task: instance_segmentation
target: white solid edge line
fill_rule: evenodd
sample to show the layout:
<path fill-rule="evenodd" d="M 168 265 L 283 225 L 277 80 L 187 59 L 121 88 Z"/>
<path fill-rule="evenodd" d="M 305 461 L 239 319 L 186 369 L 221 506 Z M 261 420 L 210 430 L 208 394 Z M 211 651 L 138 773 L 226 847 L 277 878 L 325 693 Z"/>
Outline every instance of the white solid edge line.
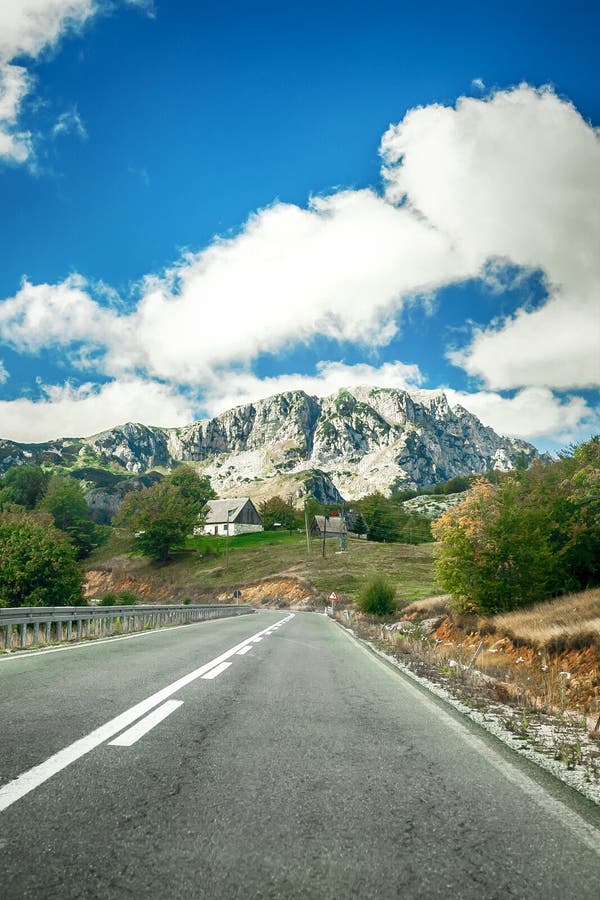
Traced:
<path fill-rule="evenodd" d="M 183 701 L 173 700 L 169 700 L 149 714 L 109 743 L 110 746 L 131 746 L 184 703 Z"/>
<path fill-rule="evenodd" d="M 252 642 L 253 638 L 267 630 L 263 629 L 217 657 L 208 663 L 182 677 L 109 721 L 82 738 L 54 754 L 43 762 L 23 773 L 13 780 L 0 788 L 0 813 L 50 778 L 121 731 L 184 687 L 199 678 L 211 669 L 227 659 Z M 284 620 L 289 621 L 293 614 Z"/>
<path fill-rule="evenodd" d="M 232 663 L 228 662 L 223 662 L 213 668 L 207 673 L 200 677 L 206 680 L 213 679 L 215 678 L 232 665 Z"/>
<path fill-rule="evenodd" d="M 342 634 L 390 676 L 397 679 L 399 674 L 403 676 L 402 683 L 409 690 L 417 694 L 421 703 L 435 713 L 437 718 L 461 736 L 464 741 L 469 745 L 542 809 L 563 823 L 591 850 L 600 856 L 600 843 L 597 830 L 583 819 L 580 815 L 552 796 L 512 762 L 504 758 L 460 721 L 419 690 L 412 679 L 401 670 L 394 667 L 369 650 L 352 634 L 342 627 Z M 336 623 L 331 624 L 337 627 Z"/>

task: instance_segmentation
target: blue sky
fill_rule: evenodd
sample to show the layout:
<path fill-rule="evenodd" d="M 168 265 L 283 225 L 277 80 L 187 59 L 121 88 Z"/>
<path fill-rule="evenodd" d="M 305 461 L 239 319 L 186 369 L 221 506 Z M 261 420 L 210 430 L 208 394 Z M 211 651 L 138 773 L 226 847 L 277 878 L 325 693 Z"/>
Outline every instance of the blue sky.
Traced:
<path fill-rule="evenodd" d="M 0 12 L 0 436 L 24 441 L 87 434 L 127 420 L 172 426 L 295 386 L 322 395 L 359 382 L 413 389 L 442 389 L 497 430 L 552 449 L 598 432 L 599 322 L 600 109 L 596 57 L 600 31 L 600 11 L 591 3 L 409 3 L 388 2 L 277 3 L 68 0 L 23 0 Z"/>

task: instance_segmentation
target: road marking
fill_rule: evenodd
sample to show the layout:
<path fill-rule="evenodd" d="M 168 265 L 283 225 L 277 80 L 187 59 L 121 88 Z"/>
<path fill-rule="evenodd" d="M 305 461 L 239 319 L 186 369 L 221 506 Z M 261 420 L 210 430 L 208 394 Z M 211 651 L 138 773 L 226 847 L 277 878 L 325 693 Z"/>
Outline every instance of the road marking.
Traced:
<path fill-rule="evenodd" d="M 238 651 L 237 655 L 244 655 L 249 652 L 252 648 L 252 645 L 247 645 L 249 646 L 245 647 Z"/>
<path fill-rule="evenodd" d="M 0 788 L 0 813 L 4 810 L 74 762 L 117 734 L 180 690 L 235 654 L 241 649 L 251 643 L 255 637 L 263 634 L 268 629 L 263 629 L 233 647 L 206 664 L 182 677 L 119 715 L 50 757 L 42 763 L 23 773 L 15 779 Z M 280 622 L 287 622 L 294 616 L 293 612 Z"/>
<path fill-rule="evenodd" d="M 261 641 L 262 639 L 262 637 L 258 637 L 253 639 L 252 643 L 257 643 Z"/>
<path fill-rule="evenodd" d="M 230 662 L 223 662 L 216 666 L 207 673 L 201 676 L 204 679 L 213 679 L 215 678 L 232 665 Z"/>
<path fill-rule="evenodd" d="M 573 834 L 590 849 L 600 856 L 600 846 L 597 829 L 584 820 L 580 815 L 553 797 L 542 786 L 535 782 L 513 762 L 506 760 L 480 737 L 473 733 L 467 726 L 441 707 L 415 686 L 421 682 L 409 674 L 387 662 L 367 648 L 352 634 L 342 628 L 341 632 L 345 637 L 387 673 L 389 677 L 397 679 L 399 674 L 404 687 L 410 692 L 414 692 L 422 705 L 427 707 L 442 722 L 461 736 L 461 738 L 543 810 L 570 829 Z M 333 622 L 334 627 L 340 627 Z"/>
<path fill-rule="evenodd" d="M 183 701 L 169 700 L 155 710 L 108 744 L 112 746 L 131 746 L 184 703 Z"/>

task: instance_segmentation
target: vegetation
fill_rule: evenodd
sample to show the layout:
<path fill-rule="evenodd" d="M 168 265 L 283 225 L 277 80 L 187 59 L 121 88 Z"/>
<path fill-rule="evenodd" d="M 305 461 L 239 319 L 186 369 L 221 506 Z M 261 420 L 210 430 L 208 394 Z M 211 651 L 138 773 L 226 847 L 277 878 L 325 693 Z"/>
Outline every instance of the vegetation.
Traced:
<path fill-rule="evenodd" d="M 190 596 L 196 602 L 205 602 L 230 590 L 268 578 L 294 577 L 310 581 L 323 601 L 334 588 L 343 600 L 355 601 L 367 584 L 376 574 L 385 577 L 395 586 L 398 601 L 403 603 L 434 595 L 436 591 L 433 569 L 433 544 L 414 545 L 377 543 L 349 538 L 346 552 L 338 553 L 328 549 L 325 559 L 321 554 L 321 542 L 312 540 L 309 555 L 305 533 L 276 530 L 236 536 L 229 538 L 229 553 L 226 555 L 226 538 L 207 535 L 187 536 L 184 547 L 172 553 L 172 564 L 158 568 L 141 558 L 133 559 L 123 556 L 131 542 L 122 531 L 117 530 L 108 543 L 94 551 L 87 566 L 112 570 L 116 585 L 121 579 L 134 588 L 150 585 L 153 598 L 165 600 Z M 329 547 L 338 549 L 338 539 L 327 539 Z"/>
<path fill-rule="evenodd" d="M 84 492 L 80 483 L 75 479 L 54 474 L 50 479 L 45 493 L 39 504 L 40 509 L 46 511 L 52 516 L 55 526 L 66 534 L 70 539 L 75 549 L 78 558 L 84 558 L 106 538 L 106 532 L 104 528 L 95 524 L 92 520 L 86 504 Z"/>
<path fill-rule="evenodd" d="M 210 479 L 206 476 L 200 476 L 190 465 L 180 464 L 168 477 L 169 482 L 179 489 L 187 505 L 193 509 L 199 517 L 208 501 L 218 496 L 211 486 Z"/>
<path fill-rule="evenodd" d="M 53 526 L 51 516 L 15 508 L 10 511 L 0 513 L 0 605 L 12 607 L 27 606 L 83 605 L 82 575 L 70 542 Z"/>
<path fill-rule="evenodd" d="M 50 478 L 50 474 L 38 466 L 16 466 L 9 469 L 2 479 L 0 493 L 0 509 L 9 504 L 16 504 L 30 510 L 34 509 L 39 503 L 45 494 Z"/>
<path fill-rule="evenodd" d="M 140 602 L 138 596 L 135 592 L 124 589 L 117 592 L 111 591 L 105 592 L 100 599 L 100 606 L 118 606 L 135 605 Z"/>
<path fill-rule="evenodd" d="M 179 487 L 166 479 L 161 482 L 137 492 L 129 493 L 123 502 L 116 523 L 123 525 L 132 538 L 133 546 L 143 554 L 167 563 L 172 549 L 184 546 L 186 538 L 192 531 L 198 519 L 195 502 L 186 501 Z"/>
<path fill-rule="evenodd" d="M 377 577 L 370 581 L 366 588 L 362 591 L 357 604 L 360 611 L 368 614 L 380 616 L 387 616 L 392 615 L 396 611 L 395 588 L 390 582 L 383 578 Z"/>
<path fill-rule="evenodd" d="M 271 530 L 278 525 L 286 529 L 291 530 L 300 526 L 300 515 L 294 508 L 291 502 L 287 502 L 279 496 L 274 496 L 260 504 L 258 511 L 264 526 L 265 530 Z"/>
<path fill-rule="evenodd" d="M 595 438 L 570 451 L 553 464 L 537 463 L 529 469 L 499 476 L 495 485 L 483 479 L 475 483 L 464 502 L 443 514 L 432 526 L 434 535 L 441 542 L 436 566 L 439 584 L 453 596 L 455 607 L 460 611 L 473 610 L 487 614 L 511 610 L 600 583 L 600 438 Z"/>
<path fill-rule="evenodd" d="M 378 542 L 391 543 L 398 542 L 415 544 L 430 542 L 432 538 L 429 520 L 426 517 L 406 511 L 397 497 L 387 498 L 380 493 L 374 493 L 363 498 L 353 504 L 352 511 L 358 513 L 366 526 L 366 532 L 369 540 Z"/>

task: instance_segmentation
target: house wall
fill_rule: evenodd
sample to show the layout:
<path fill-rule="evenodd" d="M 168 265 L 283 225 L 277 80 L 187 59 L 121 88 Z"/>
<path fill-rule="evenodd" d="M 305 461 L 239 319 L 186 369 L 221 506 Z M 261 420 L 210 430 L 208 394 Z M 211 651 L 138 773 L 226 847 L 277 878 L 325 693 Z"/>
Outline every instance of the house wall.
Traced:
<path fill-rule="evenodd" d="M 262 525 L 229 522 L 229 535 L 232 536 L 263 531 L 264 530 Z M 220 524 L 206 525 L 194 529 L 194 534 L 226 536 L 227 532 L 227 523 L 218 523 Z"/>

